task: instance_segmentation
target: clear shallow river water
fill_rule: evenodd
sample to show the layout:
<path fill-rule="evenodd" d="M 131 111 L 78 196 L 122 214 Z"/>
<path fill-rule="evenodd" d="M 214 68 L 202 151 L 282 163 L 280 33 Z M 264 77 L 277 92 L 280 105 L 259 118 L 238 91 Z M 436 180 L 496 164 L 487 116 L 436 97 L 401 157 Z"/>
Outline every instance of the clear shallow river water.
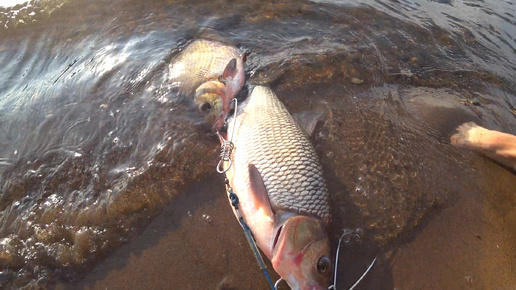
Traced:
<path fill-rule="evenodd" d="M 217 140 L 203 129 L 187 98 L 175 95 L 168 80 L 168 68 L 178 51 L 193 39 L 207 37 L 222 39 L 250 51 L 246 68 L 251 83 L 269 83 L 292 113 L 312 112 L 324 107 L 327 113 L 312 138 L 323 164 L 332 196 L 334 241 L 343 228 L 362 228 L 362 240 L 354 243 L 365 264 L 378 252 L 384 265 L 391 263 L 396 250 L 415 239 L 439 213 L 462 204 L 488 204 L 478 211 L 490 217 L 478 223 L 508 224 L 500 231 L 505 240 L 515 239 L 511 216 L 516 205 L 513 174 L 470 152 L 460 152 L 449 145 L 448 138 L 459 123 L 472 120 L 494 129 L 516 133 L 516 39 L 516 5 L 509 1 L 98 1 L 38 1 L 12 6 L 6 1 L 0 9 L 0 262 L 0 285 L 7 287 L 52 287 L 56 281 L 90 283 L 104 278 L 84 276 L 87 271 L 110 264 L 103 261 L 130 241 L 151 248 L 169 234 L 176 237 L 187 233 L 201 237 L 223 232 L 239 236 L 238 225 L 219 222 L 231 216 L 221 181 L 212 177 L 217 160 Z M 260 272 L 251 278 L 225 280 L 239 257 L 214 255 L 231 247 L 211 244 L 208 237 L 198 247 L 181 245 L 167 250 L 180 267 L 167 274 L 185 277 L 168 280 L 170 287 L 191 289 L 220 287 L 252 288 Z M 162 234 L 144 239 L 145 227 L 168 212 L 175 223 Z M 356 278 L 364 267 L 349 267 L 352 255 L 342 262 L 339 274 L 344 282 Z M 515 276 L 514 247 L 503 248 L 510 258 L 501 277 Z M 225 268 L 200 277 L 188 276 L 185 269 L 204 269 L 208 260 L 212 268 Z M 191 190 L 208 179 L 212 184 L 197 191 L 217 188 L 218 193 L 203 196 Z M 387 289 L 399 284 L 388 270 L 381 283 Z M 191 255 L 197 255 L 204 248 L 203 258 L 191 264 Z M 493 284 L 482 278 L 476 288 Z M 157 264 L 147 264 L 147 268 L 161 268 Z M 216 207 L 219 213 L 205 214 Z M 149 227 L 164 230 L 153 222 Z"/>

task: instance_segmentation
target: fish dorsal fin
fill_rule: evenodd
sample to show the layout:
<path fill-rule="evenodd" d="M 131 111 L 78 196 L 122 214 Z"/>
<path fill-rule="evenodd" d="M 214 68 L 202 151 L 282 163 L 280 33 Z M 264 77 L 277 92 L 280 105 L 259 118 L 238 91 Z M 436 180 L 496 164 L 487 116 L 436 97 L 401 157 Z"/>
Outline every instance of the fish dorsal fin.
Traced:
<path fill-rule="evenodd" d="M 317 104 L 314 109 L 310 111 L 300 112 L 293 115 L 296 122 L 301 128 L 309 137 L 313 137 L 315 135 L 315 131 L 318 124 L 322 122 L 327 118 L 331 118 L 331 109 L 325 104 Z"/>
<path fill-rule="evenodd" d="M 248 168 L 249 172 L 249 176 L 251 192 L 257 204 L 257 208 L 261 208 L 266 215 L 272 219 L 274 218 L 274 212 L 271 205 L 267 190 L 266 190 L 263 179 L 260 173 L 254 164 L 250 164 Z"/>
<path fill-rule="evenodd" d="M 227 65 L 222 75 L 219 79 L 221 82 L 225 82 L 235 77 L 235 76 L 237 72 L 237 62 L 236 58 L 232 58 Z"/>
<path fill-rule="evenodd" d="M 322 120 L 323 114 L 319 112 L 303 112 L 301 113 L 297 113 L 293 115 L 294 118 L 297 123 L 301 128 L 309 137 L 313 137 L 315 132 L 315 130 L 320 121 Z"/>

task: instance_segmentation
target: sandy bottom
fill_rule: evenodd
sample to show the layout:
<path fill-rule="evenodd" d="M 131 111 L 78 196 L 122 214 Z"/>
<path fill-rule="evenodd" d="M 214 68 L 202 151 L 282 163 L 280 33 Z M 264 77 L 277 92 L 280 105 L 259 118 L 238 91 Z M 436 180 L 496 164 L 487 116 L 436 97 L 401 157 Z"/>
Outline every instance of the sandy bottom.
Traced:
<path fill-rule="evenodd" d="M 263 275 L 251 253 L 242 231 L 232 212 L 226 197 L 221 176 L 215 173 L 172 201 L 156 219 L 139 235 L 129 243 L 120 248 L 92 270 L 76 285 L 58 284 L 57 289 L 206 289 L 267 289 L 267 284 Z M 279 277 L 272 271 L 269 271 L 275 280 Z"/>
<path fill-rule="evenodd" d="M 251 253 L 240 229 L 227 203 L 219 176 L 213 176 L 170 204 L 143 232 L 130 243 L 120 248 L 90 272 L 76 285 L 59 284 L 58 289 L 256 289 L 269 289 Z M 453 205 L 436 213 L 411 234 L 409 238 L 393 251 L 380 252 L 379 261 L 358 289 L 512 289 L 516 283 L 516 207 L 508 209 L 498 202 L 508 197 L 509 191 L 516 192 L 513 174 L 485 159 L 486 167 L 499 177 L 501 186 L 490 191 L 491 196 L 464 196 Z M 353 269 L 338 281 L 343 286 L 349 287 L 370 258 L 370 253 L 364 248 L 362 263 L 357 269 L 351 260 L 340 263 L 340 267 Z M 269 271 L 275 280 L 277 276 L 273 271 Z"/>

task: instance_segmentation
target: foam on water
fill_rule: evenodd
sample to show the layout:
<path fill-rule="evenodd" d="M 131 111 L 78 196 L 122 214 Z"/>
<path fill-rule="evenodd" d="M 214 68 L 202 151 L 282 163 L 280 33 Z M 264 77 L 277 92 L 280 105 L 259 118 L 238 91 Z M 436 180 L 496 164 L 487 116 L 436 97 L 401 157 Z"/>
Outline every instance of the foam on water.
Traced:
<path fill-rule="evenodd" d="M 6 8 L 11 7 L 22 4 L 27 4 L 30 2 L 26 0 L 4 0 L 0 3 L 0 7 L 2 7 Z"/>

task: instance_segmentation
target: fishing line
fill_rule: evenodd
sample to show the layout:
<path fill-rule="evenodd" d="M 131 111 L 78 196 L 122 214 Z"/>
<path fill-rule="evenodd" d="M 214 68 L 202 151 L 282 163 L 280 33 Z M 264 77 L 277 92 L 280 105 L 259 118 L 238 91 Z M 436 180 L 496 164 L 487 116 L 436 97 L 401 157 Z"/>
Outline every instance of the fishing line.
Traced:
<path fill-rule="evenodd" d="M 244 220 L 241 214 L 239 207 L 239 201 L 238 197 L 229 184 L 229 181 L 224 172 L 223 174 L 225 179 L 226 187 L 227 192 L 232 205 L 234 207 L 237 218 L 241 225 L 244 231 L 248 243 L 251 248 L 260 268 L 263 272 L 265 276 L 268 283 L 272 290 L 276 290 L 276 286 L 273 283 L 268 273 L 263 259 L 259 251 L 250 229 L 247 224 Z"/>
<path fill-rule="evenodd" d="M 274 285 L 275 288 L 277 289 L 279 285 L 282 281 L 285 281 L 281 278 L 279 278 Z"/>
<path fill-rule="evenodd" d="M 217 172 L 223 174 L 227 193 L 228 193 L 228 197 L 235 211 L 238 220 L 244 232 L 247 241 L 259 265 L 265 276 L 268 283 L 272 290 L 276 290 L 276 287 L 268 273 L 263 259 L 261 255 L 248 225 L 244 220 L 239 208 L 239 200 L 237 194 L 233 190 L 229 183 L 226 173 L 230 168 L 232 164 L 230 156 L 234 147 L 233 141 L 232 142 L 236 124 L 236 115 L 238 107 L 237 104 L 237 99 L 232 99 L 235 102 L 233 120 L 234 124 L 229 139 L 225 139 L 217 130 L 217 133 L 221 142 L 221 151 L 220 155 L 221 159 L 217 165 Z M 229 162 L 228 167 L 224 169 L 224 162 Z"/>
<path fill-rule="evenodd" d="M 340 249 L 342 241 L 342 239 L 346 236 L 351 234 L 351 232 L 349 231 L 345 231 L 341 236 L 339 239 L 338 248 L 337 246 L 335 263 L 334 278 L 333 285 L 329 286 L 327 290 L 336 290 L 337 278 L 337 273 L 339 257 Z M 349 289 L 349 290 L 353 290 L 363 279 L 371 269 L 376 261 L 377 257 L 375 257 L 364 273 L 362 275 Z"/>
<path fill-rule="evenodd" d="M 355 288 L 362 280 L 368 273 L 373 266 L 377 258 L 378 257 L 375 257 L 369 266 L 359 279 L 355 282 L 355 284 L 350 287 L 349 290 L 351 290 Z"/>

